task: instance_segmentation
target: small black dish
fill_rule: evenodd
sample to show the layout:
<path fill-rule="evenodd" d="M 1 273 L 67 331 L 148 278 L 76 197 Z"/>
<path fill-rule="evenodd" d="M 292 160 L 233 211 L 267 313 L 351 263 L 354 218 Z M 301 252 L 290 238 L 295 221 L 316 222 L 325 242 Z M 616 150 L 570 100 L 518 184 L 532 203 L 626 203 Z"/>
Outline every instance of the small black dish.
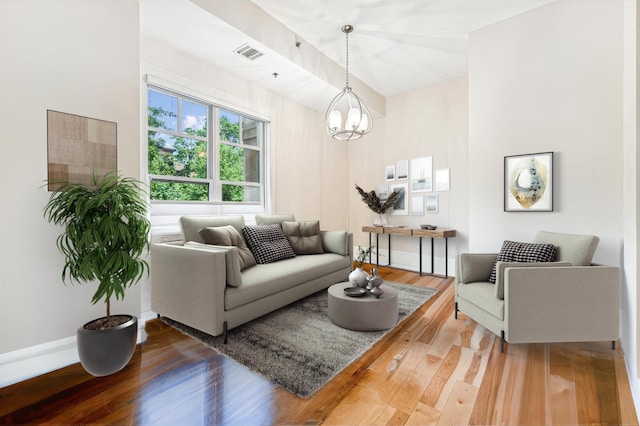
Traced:
<path fill-rule="evenodd" d="M 364 296 L 367 292 L 368 291 L 364 288 L 356 287 L 348 287 L 344 289 L 344 291 L 347 296 L 354 297 L 360 297 Z"/>

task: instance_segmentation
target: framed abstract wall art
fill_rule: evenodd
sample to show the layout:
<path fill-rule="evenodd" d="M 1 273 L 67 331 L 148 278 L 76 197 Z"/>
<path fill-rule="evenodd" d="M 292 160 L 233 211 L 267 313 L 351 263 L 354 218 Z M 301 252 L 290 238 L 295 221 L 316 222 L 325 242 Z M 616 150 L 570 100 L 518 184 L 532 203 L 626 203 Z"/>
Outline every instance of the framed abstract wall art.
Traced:
<path fill-rule="evenodd" d="M 553 212 L 553 151 L 540 153 L 509 156 L 504 157 L 504 212 Z"/>

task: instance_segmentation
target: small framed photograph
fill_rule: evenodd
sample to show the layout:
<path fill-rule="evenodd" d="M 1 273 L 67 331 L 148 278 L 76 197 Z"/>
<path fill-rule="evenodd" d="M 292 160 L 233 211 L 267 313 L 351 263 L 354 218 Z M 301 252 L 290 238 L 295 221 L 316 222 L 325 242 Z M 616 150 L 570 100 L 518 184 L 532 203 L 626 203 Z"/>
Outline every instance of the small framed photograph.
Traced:
<path fill-rule="evenodd" d="M 408 160 L 401 160 L 396 162 L 396 179 L 400 180 L 409 178 L 408 177 L 409 170 L 409 164 Z"/>
<path fill-rule="evenodd" d="M 414 216 L 424 216 L 425 211 L 424 204 L 424 196 L 421 194 L 417 195 L 412 195 L 411 198 L 411 215 Z"/>
<path fill-rule="evenodd" d="M 411 160 L 411 188 L 412 192 L 429 192 L 433 190 L 432 186 L 432 156 L 417 158 Z"/>
<path fill-rule="evenodd" d="M 438 195 L 436 194 L 427 194 L 426 197 L 426 212 L 429 213 L 437 213 L 438 211 Z"/>
<path fill-rule="evenodd" d="M 504 156 L 504 212 L 553 212 L 553 151 L 540 153 L 509 156 Z"/>
<path fill-rule="evenodd" d="M 388 185 L 384 184 L 382 184 L 377 186 L 377 194 L 379 199 L 383 202 L 387 199 L 389 194 Z"/>
<path fill-rule="evenodd" d="M 395 180 L 395 166 L 393 165 L 388 165 L 387 167 L 386 165 L 385 173 L 386 181 L 391 181 Z"/>
<path fill-rule="evenodd" d="M 409 211 L 408 202 L 409 202 L 408 195 L 408 184 L 406 183 L 392 184 L 389 185 L 389 193 L 396 191 L 400 192 L 400 196 L 395 203 L 391 212 L 392 215 L 408 215 Z"/>
<path fill-rule="evenodd" d="M 450 172 L 448 168 L 446 169 L 442 169 L 436 170 L 435 175 L 435 185 L 436 191 L 450 191 L 449 181 L 450 177 Z"/>

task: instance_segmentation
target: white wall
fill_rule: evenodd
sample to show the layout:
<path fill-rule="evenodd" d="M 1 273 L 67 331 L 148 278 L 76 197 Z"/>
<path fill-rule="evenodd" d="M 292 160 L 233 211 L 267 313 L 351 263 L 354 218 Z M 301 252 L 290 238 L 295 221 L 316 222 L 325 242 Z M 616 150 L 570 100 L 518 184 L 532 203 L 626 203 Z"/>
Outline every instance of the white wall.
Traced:
<path fill-rule="evenodd" d="M 467 187 L 468 101 L 467 76 L 387 98 L 386 118 L 374 121 L 374 131 L 361 140 L 350 143 L 349 177 L 350 187 L 350 225 L 356 245 L 368 245 L 368 234 L 361 233 L 362 226 L 371 226 L 377 215 L 369 210 L 353 187 L 355 183 L 367 191 L 375 189 L 380 185 L 408 182 L 408 180 L 397 180 L 390 182 L 385 181 L 385 167 L 399 161 L 432 156 L 433 172 L 438 169 L 450 169 L 450 191 L 422 193 L 415 194 L 438 194 L 440 211 L 419 216 L 386 214 L 388 223 L 418 228 L 422 224 L 432 224 L 442 228 L 452 228 L 458 230 L 458 235 L 449 241 L 450 274 L 454 274 L 452 267 L 457 251 L 462 251 L 467 247 L 468 231 Z M 392 264 L 416 270 L 418 266 L 418 239 L 411 237 L 392 237 Z M 437 241 L 435 251 L 437 261 L 436 272 L 443 274 L 444 250 L 442 241 Z M 423 242 L 423 261 L 428 262 L 430 255 L 429 242 Z M 387 238 L 380 238 L 380 251 L 386 255 L 387 249 Z M 385 257 L 379 261 L 385 265 L 389 259 Z"/>
<path fill-rule="evenodd" d="M 42 210 L 50 195 L 42 186 L 47 176 L 47 155 L 46 110 L 51 109 L 116 122 L 118 143 L 118 168 L 129 176 L 138 177 L 140 160 L 139 137 L 139 5 L 137 0 L 97 0 L 89 2 L 78 0 L 39 1 L 35 0 L 10 0 L 0 2 L 0 52 L 2 59 L 0 90 L 4 101 L 0 103 L 0 121 L 3 132 L 1 148 L 2 156 L 3 207 L 1 217 L 2 234 L 5 241 L 0 272 L 0 323 L 5 324 L 0 339 L 0 354 L 76 335 L 76 329 L 84 323 L 105 314 L 104 304 L 90 305 L 91 296 L 96 289 L 95 285 L 63 286 L 61 279 L 63 261 L 55 246 L 55 241 L 60 229 L 46 222 Z M 125 301 L 112 304 L 113 311 L 140 315 L 140 289 L 135 287 L 127 292 Z"/>
<path fill-rule="evenodd" d="M 639 400 L 637 331 L 637 213 L 636 86 L 637 66 L 635 62 L 636 44 L 635 1 L 613 0 L 564 0 L 499 23 L 471 34 L 469 68 L 469 179 L 470 251 L 498 251 L 504 238 L 529 241 L 539 229 L 561 232 L 596 234 L 601 239 L 594 258 L 595 262 L 623 267 L 621 329 L 621 340 L 637 408 Z M 503 213 L 503 156 L 533 152 L 554 151 L 554 213 Z"/>

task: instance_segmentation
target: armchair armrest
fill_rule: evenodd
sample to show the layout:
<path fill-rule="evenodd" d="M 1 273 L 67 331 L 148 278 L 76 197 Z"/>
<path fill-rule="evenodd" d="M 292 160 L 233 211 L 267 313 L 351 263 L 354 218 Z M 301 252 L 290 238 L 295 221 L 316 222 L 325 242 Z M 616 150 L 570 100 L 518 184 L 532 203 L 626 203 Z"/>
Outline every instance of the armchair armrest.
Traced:
<path fill-rule="evenodd" d="M 153 311 L 177 321 L 213 335 L 218 335 L 222 333 L 222 325 L 224 321 L 224 299 L 226 284 L 225 251 L 216 251 L 165 243 L 151 245 L 151 306 Z"/>
<path fill-rule="evenodd" d="M 494 295 L 500 299 L 504 299 L 504 272 L 506 268 L 525 267 L 543 267 L 541 268 L 550 267 L 571 266 L 571 264 L 567 262 L 508 262 L 498 261 L 496 264 L 496 279 Z"/>
<path fill-rule="evenodd" d="M 483 254 L 477 253 L 460 253 L 456 263 L 456 282 L 460 283 L 483 282 L 488 281 L 490 275 L 497 255 L 496 253 L 487 253 Z"/>
<path fill-rule="evenodd" d="M 550 267 L 546 268 L 532 267 L 510 267 L 505 269 L 504 278 L 505 322 L 505 336 L 507 341 L 515 343 L 614 341 L 619 337 L 619 316 L 620 292 L 619 271 L 618 267 L 602 266 L 579 266 L 575 267 Z"/>

